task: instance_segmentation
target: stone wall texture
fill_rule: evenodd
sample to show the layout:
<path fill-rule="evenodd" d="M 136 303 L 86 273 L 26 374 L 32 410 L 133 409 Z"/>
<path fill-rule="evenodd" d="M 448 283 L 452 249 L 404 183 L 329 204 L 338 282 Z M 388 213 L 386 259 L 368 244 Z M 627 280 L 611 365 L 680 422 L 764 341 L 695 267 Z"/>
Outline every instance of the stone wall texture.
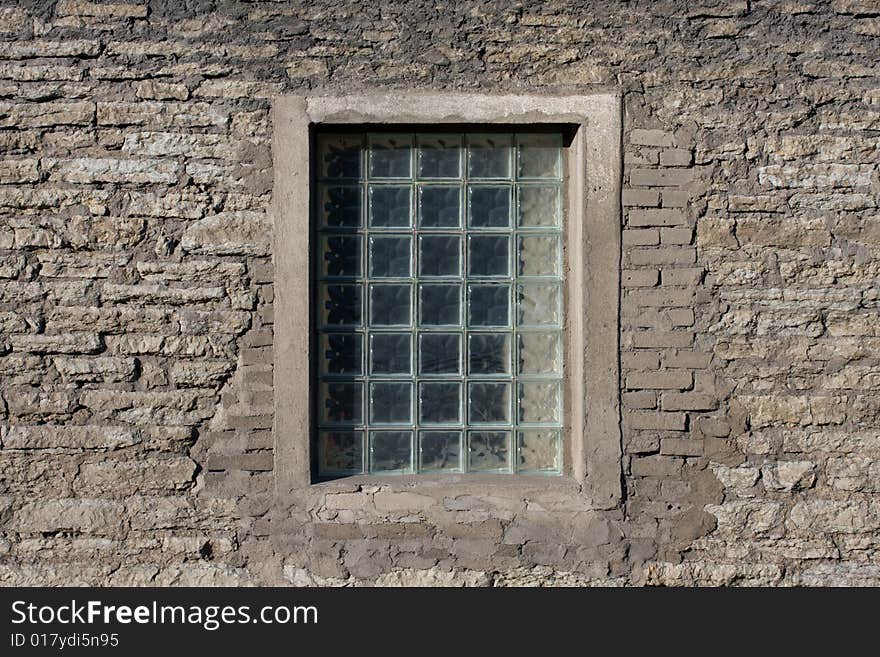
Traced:
<path fill-rule="evenodd" d="M 880 140 L 880 4 L 875 0 L 817 0 L 569 2 L 434 1 L 358 2 L 242 2 L 227 0 L 112 3 L 72 0 L 0 3 L 0 585 L 180 585 L 317 584 L 880 585 Z M 286 499 L 273 493 L 273 279 L 272 202 L 271 98 L 283 93 L 339 93 L 382 89 L 552 93 L 622 90 L 624 101 L 624 179 L 622 228 L 621 389 L 624 501 L 618 509 L 574 508 L 559 489 L 527 488 L 514 497 L 470 484 L 441 499 L 421 491 L 341 482 Z"/>

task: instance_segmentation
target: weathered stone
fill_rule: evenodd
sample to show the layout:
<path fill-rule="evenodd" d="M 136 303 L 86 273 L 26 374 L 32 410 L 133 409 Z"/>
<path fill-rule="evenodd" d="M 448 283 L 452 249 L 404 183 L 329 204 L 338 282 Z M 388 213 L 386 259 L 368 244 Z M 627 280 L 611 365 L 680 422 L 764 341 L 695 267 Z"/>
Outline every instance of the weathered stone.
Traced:
<path fill-rule="evenodd" d="M 68 424 L 55 426 L 47 425 L 32 426 L 17 424 L 9 426 L 0 426 L 0 444 L 7 449 L 56 449 L 60 448 L 81 449 L 119 449 L 139 444 L 141 440 L 137 433 L 130 428 L 117 426 L 83 425 L 72 425 Z"/>
<path fill-rule="evenodd" d="M 807 461 L 781 461 L 762 467 L 761 472 L 764 485 L 768 490 L 778 490 L 787 491 L 808 489 L 814 484 L 816 479 L 814 463 Z"/>
<path fill-rule="evenodd" d="M 271 221 L 265 213 L 257 212 L 228 212 L 212 216 L 195 223 L 184 232 L 181 242 L 182 248 L 187 252 L 199 254 L 228 255 L 268 255 L 272 233 Z"/>
<path fill-rule="evenodd" d="M 178 387 L 207 387 L 214 386 L 225 380 L 234 368 L 234 364 L 226 361 L 195 361 L 191 362 L 180 362 L 173 365 L 171 372 L 171 377 Z"/>
<path fill-rule="evenodd" d="M 220 299 L 225 296 L 225 290 L 220 287 L 200 287 L 196 288 L 168 287 L 160 285 L 120 285 L 107 283 L 103 286 L 101 294 L 102 300 L 112 302 L 165 303 L 177 305 L 192 303 L 197 303 Z"/>
<path fill-rule="evenodd" d="M 132 358 L 98 357 L 100 358 L 54 358 L 52 362 L 65 382 L 97 382 L 101 381 L 112 382 L 130 381 L 135 377 L 136 369 L 136 360 Z"/>
<path fill-rule="evenodd" d="M 18 351 L 36 353 L 68 353 L 72 354 L 89 353 L 95 353 L 101 350 L 103 346 L 100 336 L 94 333 L 80 332 L 51 335 L 13 335 L 9 337 L 13 350 Z"/>
<path fill-rule="evenodd" d="M 179 168 L 177 162 L 154 159 L 143 159 L 139 160 L 129 159 L 97 158 L 62 159 L 48 158 L 43 161 L 51 181 L 71 183 L 120 183 L 129 184 L 162 183 L 169 184 L 177 181 Z"/>

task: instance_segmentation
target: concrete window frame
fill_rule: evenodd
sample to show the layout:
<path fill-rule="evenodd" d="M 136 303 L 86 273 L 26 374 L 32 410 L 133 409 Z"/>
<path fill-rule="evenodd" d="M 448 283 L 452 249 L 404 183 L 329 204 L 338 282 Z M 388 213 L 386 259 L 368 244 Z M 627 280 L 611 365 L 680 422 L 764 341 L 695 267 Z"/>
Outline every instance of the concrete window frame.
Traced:
<path fill-rule="evenodd" d="M 621 464 L 619 336 L 622 145 L 622 100 L 619 93 L 572 95 L 390 92 L 339 96 L 280 96 L 273 101 L 274 229 L 274 442 L 276 495 L 286 498 L 305 488 L 379 484 L 401 490 L 431 490 L 435 495 L 456 494 L 463 484 L 486 484 L 496 494 L 528 488 L 557 488 L 585 498 L 593 508 L 615 508 L 621 500 Z M 361 124 L 365 126 L 424 125 L 558 125 L 574 131 L 566 150 L 565 204 L 565 426 L 562 476 L 452 474 L 388 476 L 362 475 L 318 483 L 314 475 L 314 448 L 312 344 L 313 339 L 311 270 L 313 130 L 320 126 Z"/>

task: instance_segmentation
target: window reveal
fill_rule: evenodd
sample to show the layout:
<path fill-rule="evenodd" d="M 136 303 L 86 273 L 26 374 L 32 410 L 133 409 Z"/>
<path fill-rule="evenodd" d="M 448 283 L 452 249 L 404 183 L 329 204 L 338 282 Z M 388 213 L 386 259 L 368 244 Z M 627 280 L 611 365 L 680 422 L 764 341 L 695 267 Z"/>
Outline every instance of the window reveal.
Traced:
<path fill-rule="evenodd" d="M 556 133 L 476 134 L 349 133 L 328 131 L 318 135 L 318 254 L 318 472 L 322 476 L 459 472 L 554 474 L 561 473 L 563 353 L 562 254 L 562 137 Z"/>

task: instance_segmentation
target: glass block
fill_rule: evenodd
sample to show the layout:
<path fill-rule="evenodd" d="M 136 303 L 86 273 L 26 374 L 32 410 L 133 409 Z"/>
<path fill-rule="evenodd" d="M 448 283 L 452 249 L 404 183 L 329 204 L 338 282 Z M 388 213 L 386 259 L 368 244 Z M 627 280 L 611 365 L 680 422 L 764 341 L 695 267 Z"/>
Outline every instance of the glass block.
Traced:
<path fill-rule="evenodd" d="M 469 226 L 476 228 L 509 228 L 510 221 L 511 187 L 470 186 L 468 190 L 469 214 Z"/>
<path fill-rule="evenodd" d="M 391 284 L 381 285 L 370 285 L 370 326 L 408 326 L 411 322 L 411 286 L 402 284 Z"/>
<path fill-rule="evenodd" d="M 533 135 L 519 135 L 518 140 L 517 154 L 518 166 L 518 177 L 523 178 L 559 178 L 561 174 L 561 134 L 535 134 Z"/>
<path fill-rule="evenodd" d="M 434 333 L 422 333 L 419 337 L 419 374 L 459 374 L 461 369 L 460 360 L 460 334 Z"/>
<path fill-rule="evenodd" d="M 412 473 L 413 468 L 412 461 L 412 431 L 374 431 L 369 433 L 370 445 L 370 473 L 384 473 L 407 474 Z"/>
<path fill-rule="evenodd" d="M 559 287 L 554 285 L 520 285 L 518 289 L 518 324 L 527 326 L 536 325 L 559 325 L 560 316 L 559 303 Z"/>
<path fill-rule="evenodd" d="M 411 333 L 375 333 L 370 336 L 370 374 L 409 374 L 411 370 Z"/>
<path fill-rule="evenodd" d="M 363 420 L 363 387 L 361 383 L 355 382 L 325 382 L 322 387 L 322 422 L 330 424 L 360 424 Z"/>
<path fill-rule="evenodd" d="M 411 238 L 407 236 L 398 236 L 388 237 L 371 235 L 369 239 L 370 257 L 369 275 L 373 277 L 409 277 L 411 273 L 410 263 L 411 249 Z"/>
<path fill-rule="evenodd" d="M 419 435 L 419 471 L 438 471 L 461 472 L 461 432 L 455 431 L 421 431 Z"/>
<path fill-rule="evenodd" d="M 506 424 L 510 422 L 510 383 L 486 382 L 484 383 L 470 383 L 468 394 L 468 418 L 470 423 L 481 424 Z"/>
<path fill-rule="evenodd" d="M 510 374 L 510 336 L 506 334 L 489 333 L 487 334 L 469 334 L 468 339 L 468 373 L 473 375 Z"/>
<path fill-rule="evenodd" d="M 510 470 L 510 432 L 504 431 L 470 431 L 468 435 L 468 470 L 474 472 L 505 472 Z"/>
<path fill-rule="evenodd" d="M 411 207 L 410 198 L 412 189 L 408 186 L 370 185 L 369 189 L 370 227 L 410 227 Z"/>
<path fill-rule="evenodd" d="M 318 469 L 320 474 L 357 474 L 363 472 L 363 433 L 359 431 L 323 431 L 319 433 L 318 450 Z"/>
<path fill-rule="evenodd" d="M 559 225 L 560 203 L 560 188 L 556 186 L 532 186 L 520 185 L 518 189 L 518 225 L 522 227 L 555 227 Z"/>
<path fill-rule="evenodd" d="M 468 138 L 468 174 L 470 178 L 510 178 L 510 163 L 512 147 L 512 135 L 494 134 L 488 135 L 473 135 Z"/>
<path fill-rule="evenodd" d="M 557 431 L 528 430 L 518 432 L 517 459 L 517 468 L 518 472 L 554 473 L 560 471 L 560 437 Z"/>
<path fill-rule="evenodd" d="M 353 228 L 360 226 L 361 222 L 361 188 L 357 186 L 322 186 L 322 192 L 321 213 L 323 225 L 328 227 Z"/>
<path fill-rule="evenodd" d="M 554 235 L 547 236 L 542 235 L 538 236 L 524 236 L 520 238 L 518 250 L 518 274 L 522 276 L 549 276 L 558 274 L 559 266 L 558 237 Z"/>
<path fill-rule="evenodd" d="M 421 382 L 419 386 L 419 422 L 427 424 L 458 424 L 461 420 L 461 384 L 456 382 Z"/>
<path fill-rule="evenodd" d="M 359 135 L 336 135 L 326 134 L 319 137 L 320 169 L 320 176 L 327 178 L 359 178 L 361 173 L 361 157 L 363 138 Z"/>
<path fill-rule="evenodd" d="M 503 327 L 509 325 L 509 318 L 510 288 L 506 285 L 469 285 L 469 326 L 476 327 Z"/>
<path fill-rule="evenodd" d="M 320 303 L 322 324 L 328 326 L 352 326 L 359 325 L 361 321 L 361 287 L 356 285 L 333 285 L 323 284 L 320 289 L 321 305 Z"/>
<path fill-rule="evenodd" d="M 520 374 L 561 374 L 561 344 L 560 335 L 556 333 L 543 333 L 522 332 L 518 334 L 519 347 L 518 360 L 518 370 Z"/>
<path fill-rule="evenodd" d="M 461 238 L 457 235 L 424 235 L 419 238 L 420 249 L 419 254 L 419 275 L 424 276 L 447 276 L 456 277 L 460 276 L 461 246 Z"/>
<path fill-rule="evenodd" d="M 369 165 L 369 177 L 374 178 L 410 178 L 411 171 L 412 135 L 392 134 L 390 135 L 375 135 L 370 138 Z"/>
<path fill-rule="evenodd" d="M 459 186 L 422 186 L 419 190 L 419 226 L 426 228 L 433 228 L 460 227 L 460 215 L 461 193 Z"/>
<path fill-rule="evenodd" d="M 362 336 L 354 333 L 330 334 L 325 333 L 321 337 L 322 368 L 323 372 L 329 375 L 358 375 L 362 373 Z"/>
<path fill-rule="evenodd" d="M 370 384 L 370 422 L 386 424 L 409 424 L 412 419 L 412 383 L 382 382 L 376 382 Z"/>
<path fill-rule="evenodd" d="M 555 382 L 524 382 L 519 384 L 518 403 L 519 421 L 525 423 L 546 423 L 559 421 L 559 384 Z"/>
<path fill-rule="evenodd" d="M 469 235 L 468 240 L 469 251 L 468 260 L 468 274 L 474 276 L 499 277 L 508 277 L 510 269 L 509 240 L 508 235 Z"/>
<path fill-rule="evenodd" d="M 461 174 L 461 135 L 453 135 L 431 135 L 419 137 L 419 176 L 423 178 L 459 178 Z"/>
<path fill-rule="evenodd" d="M 360 265 L 361 237 L 354 235 L 330 235 L 322 238 L 322 275 L 330 277 L 355 277 L 360 275 Z"/>
<path fill-rule="evenodd" d="M 436 285 L 422 284 L 420 288 L 420 324 L 428 326 L 447 326 L 460 324 L 460 301 L 461 289 L 459 285 Z"/>

